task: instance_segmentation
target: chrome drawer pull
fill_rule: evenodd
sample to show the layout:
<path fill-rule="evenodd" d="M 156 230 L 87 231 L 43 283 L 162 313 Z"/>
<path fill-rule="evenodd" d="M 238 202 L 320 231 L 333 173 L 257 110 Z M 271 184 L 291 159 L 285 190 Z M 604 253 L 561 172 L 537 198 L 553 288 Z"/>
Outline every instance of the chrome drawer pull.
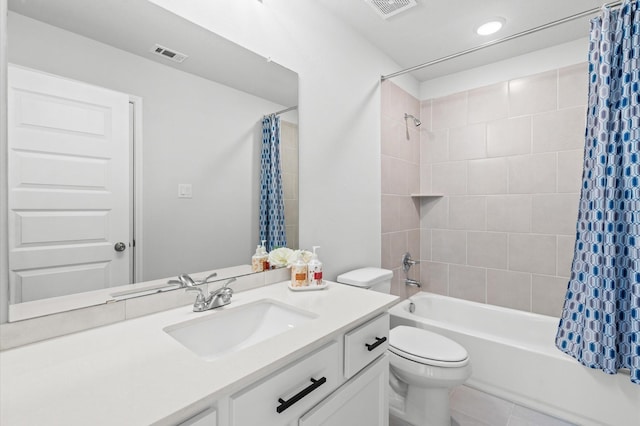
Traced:
<path fill-rule="evenodd" d="M 277 399 L 280 404 L 276 409 L 277 413 L 281 413 L 312 392 L 326 382 L 326 377 L 323 377 L 317 380 L 310 378 L 312 384 L 307 387 L 294 396 L 290 399 L 286 401 L 281 398 Z"/>
<path fill-rule="evenodd" d="M 377 337 L 376 338 L 376 342 L 372 344 L 365 344 L 365 347 L 366 345 L 368 351 L 372 351 L 380 345 L 386 341 L 387 341 L 387 337 L 381 337 L 383 338 Z"/>

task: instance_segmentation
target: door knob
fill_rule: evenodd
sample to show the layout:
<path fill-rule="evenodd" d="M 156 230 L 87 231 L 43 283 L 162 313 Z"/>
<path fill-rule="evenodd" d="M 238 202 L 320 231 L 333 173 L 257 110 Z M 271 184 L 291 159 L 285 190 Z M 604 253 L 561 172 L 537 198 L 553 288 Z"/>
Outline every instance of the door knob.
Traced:
<path fill-rule="evenodd" d="M 125 250 L 126 248 L 126 244 L 123 242 L 117 242 L 114 246 L 114 250 L 118 252 L 121 252 Z"/>

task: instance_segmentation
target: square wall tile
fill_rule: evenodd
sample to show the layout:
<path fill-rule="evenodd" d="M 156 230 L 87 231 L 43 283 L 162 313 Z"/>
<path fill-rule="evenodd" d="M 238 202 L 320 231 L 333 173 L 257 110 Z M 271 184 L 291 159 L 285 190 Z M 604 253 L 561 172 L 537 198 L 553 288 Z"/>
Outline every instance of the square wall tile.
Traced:
<path fill-rule="evenodd" d="M 534 153 L 541 152 L 552 152 L 579 149 L 583 149 L 585 145 L 586 107 L 577 107 L 533 116 L 532 129 L 533 140 L 532 145 Z"/>
<path fill-rule="evenodd" d="M 486 139 L 486 125 L 482 123 L 461 127 L 449 128 L 449 160 L 459 160 L 487 158 Z"/>
<path fill-rule="evenodd" d="M 565 193 L 580 193 L 581 191 L 583 170 L 584 150 L 580 149 L 581 150 L 575 150 L 558 152 L 557 177 L 557 191 Z"/>
<path fill-rule="evenodd" d="M 471 230 L 476 230 L 480 231 L 486 229 L 486 201 L 485 197 L 473 196 L 454 196 L 449 198 L 449 214 L 448 223 L 450 229 Z"/>
<path fill-rule="evenodd" d="M 402 89 L 394 83 L 388 80 L 381 83 L 380 91 L 381 95 L 381 115 L 384 117 L 393 117 L 398 111 L 402 110 Z"/>
<path fill-rule="evenodd" d="M 421 231 L 423 230 L 417 229 L 412 229 L 407 231 L 407 251 L 411 254 L 412 258 L 420 260 L 421 258 Z M 412 269 L 416 269 L 420 266 L 416 265 Z M 419 279 L 419 274 L 415 277 Z"/>
<path fill-rule="evenodd" d="M 576 239 L 575 235 L 568 236 L 558 235 L 557 238 L 557 265 L 556 276 L 570 278 L 572 264 L 574 256 L 575 245 Z"/>
<path fill-rule="evenodd" d="M 531 116 L 523 116 L 514 118 L 499 120 L 487 124 L 487 153 L 488 157 L 499 157 L 515 155 L 527 154 L 531 153 L 531 139 L 532 135 L 531 126 Z"/>
<path fill-rule="evenodd" d="M 432 184 L 432 165 L 429 164 L 420 166 L 419 171 L 419 188 L 417 192 L 427 194 L 433 193 Z"/>
<path fill-rule="evenodd" d="M 448 128 L 465 126 L 467 123 L 467 95 L 466 91 L 461 93 L 452 95 L 432 100 L 432 131 Z"/>
<path fill-rule="evenodd" d="M 399 86 L 390 81 L 386 81 L 381 84 L 381 112 L 383 116 L 400 119 L 403 118 L 405 112 L 409 114 L 412 114 L 417 117 L 420 112 L 420 101 L 411 95 Z"/>
<path fill-rule="evenodd" d="M 420 166 L 415 163 L 407 163 L 406 165 L 408 178 L 406 192 L 407 195 L 415 193 L 419 193 L 421 190 L 421 185 Z"/>
<path fill-rule="evenodd" d="M 401 158 L 404 156 L 403 151 L 406 151 L 404 144 L 406 140 L 406 135 L 403 120 L 392 119 L 392 118 L 385 116 L 381 116 L 381 151 L 382 155 L 386 155 L 397 158 Z"/>
<path fill-rule="evenodd" d="M 421 213 L 420 227 L 428 229 L 443 229 L 448 227 L 448 221 L 449 199 L 448 197 L 440 197 L 436 198 L 425 198 L 421 200 L 420 215 Z"/>
<path fill-rule="evenodd" d="M 509 117 L 534 114 L 555 110 L 557 107 L 557 70 L 547 72 L 509 81 Z"/>
<path fill-rule="evenodd" d="M 381 233 L 381 268 L 386 269 L 393 269 L 391 266 L 391 233 Z"/>
<path fill-rule="evenodd" d="M 396 200 L 401 197 L 394 195 L 388 195 L 382 194 L 381 199 L 381 232 L 386 233 L 393 232 L 399 230 L 396 218 L 398 214 L 399 204 Z"/>
<path fill-rule="evenodd" d="M 468 174 L 467 190 L 469 194 L 475 194 L 479 195 L 490 194 L 503 194 L 507 193 L 508 163 L 506 158 L 494 158 L 490 159 L 474 160 L 468 162 L 467 166 Z"/>
<path fill-rule="evenodd" d="M 449 270 L 449 295 L 457 298 L 484 303 L 486 302 L 486 269 L 459 265 L 450 265 Z"/>
<path fill-rule="evenodd" d="M 551 193 L 556 192 L 557 157 L 555 153 L 547 153 L 543 154 L 539 154 L 511 157 L 508 158 L 509 193 L 516 194 Z"/>
<path fill-rule="evenodd" d="M 390 269 L 396 269 L 402 266 L 401 260 L 403 255 L 408 251 L 408 240 L 406 231 L 400 231 L 389 234 L 390 238 Z"/>
<path fill-rule="evenodd" d="M 577 106 L 584 106 L 588 104 L 589 77 L 588 62 L 579 64 L 559 69 L 558 86 L 558 90 L 559 108 L 567 108 Z"/>
<path fill-rule="evenodd" d="M 449 144 L 448 142 L 449 132 L 447 128 L 442 130 L 425 132 L 421 133 L 421 154 L 420 158 L 421 164 L 427 164 L 445 162 L 449 160 Z"/>
<path fill-rule="evenodd" d="M 430 261 L 432 257 L 431 248 L 431 229 L 420 229 L 420 253 L 419 257 L 421 261 Z"/>
<path fill-rule="evenodd" d="M 464 195 L 467 191 L 467 166 L 465 161 L 455 162 L 435 164 L 432 167 L 432 185 L 434 193 L 449 195 Z"/>
<path fill-rule="evenodd" d="M 487 303 L 504 307 L 526 311 L 531 311 L 531 274 L 527 273 L 490 269 L 487 272 Z"/>
<path fill-rule="evenodd" d="M 556 235 L 515 234 L 509 234 L 509 270 L 542 274 L 553 275 L 556 269 Z"/>
<path fill-rule="evenodd" d="M 556 317 L 560 318 L 568 286 L 568 279 L 559 277 L 539 275 L 533 275 L 532 280 L 532 312 Z"/>
<path fill-rule="evenodd" d="M 448 273 L 449 265 L 445 263 L 427 262 L 421 263 L 421 272 L 420 279 L 422 286 L 422 290 L 443 295 L 448 295 L 448 287 L 449 277 Z"/>
<path fill-rule="evenodd" d="M 532 195 L 505 195 L 503 196 L 487 196 L 487 231 L 494 231 L 525 233 L 530 232 L 531 228 Z"/>
<path fill-rule="evenodd" d="M 402 160 L 392 157 L 386 155 L 382 155 L 381 160 L 381 179 L 382 177 L 381 188 L 382 194 L 408 195 L 408 182 L 409 180 L 407 163 Z"/>
<path fill-rule="evenodd" d="M 440 230 L 433 229 L 432 232 L 432 261 L 439 262 L 461 264 L 466 264 L 466 231 Z"/>
<path fill-rule="evenodd" d="M 542 194 L 533 196 L 532 213 L 532 232 L 543 234 L 552 234 L 575 235 L 576 229 L 577 217 L 579 198 L 579 194 Z"/>
<path fill-rule="evenodd" d="M 467 237 L 467 263 L 472 266 L 500 269 L 506 269 L 508 265 L 507 249 L 507 233 L 474 232 L 468 232 Z"/>
<path fill-rule="evenodd" d="M 471 90 L 468 93 L 468 123 L 475 123 L 486 122 L 506 118 L 508 114 L 508 82 L 500 83 Z"/>
<path fill-rule="evenodd" d="M 432 100 L 425 100 L 420 102 L 420 113 L 419 117 L 422 123 L 421 128 L 423 132 L 432 130 L 431 118 L 432 116 Z"/>

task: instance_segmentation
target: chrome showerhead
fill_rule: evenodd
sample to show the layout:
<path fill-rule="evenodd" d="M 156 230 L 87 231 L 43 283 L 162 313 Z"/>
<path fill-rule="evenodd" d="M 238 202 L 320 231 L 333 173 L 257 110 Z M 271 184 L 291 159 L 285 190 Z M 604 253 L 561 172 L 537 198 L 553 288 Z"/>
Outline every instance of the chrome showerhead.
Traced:
<path fill-rule="evenodd" d="M 405 113 L 404 116 L 405 120 L 406 134 L 406 140 L 410 140 L 409 128 L 407 119 L 411 118 L 412 119 L 415 126 L 417 127 L 421 125 L 421 121 L 417 118 L 411 114 Z"/>
<path fill-rule="evenodd" d="M 415 126 L 417 127 L 421 125 L 421 121 L 417 118 L 414 116 L 410 114 L 405 113 L 405 117 L 404 115 L 405 120 L 409 119 L 410 117 L 413 121 Z"/>

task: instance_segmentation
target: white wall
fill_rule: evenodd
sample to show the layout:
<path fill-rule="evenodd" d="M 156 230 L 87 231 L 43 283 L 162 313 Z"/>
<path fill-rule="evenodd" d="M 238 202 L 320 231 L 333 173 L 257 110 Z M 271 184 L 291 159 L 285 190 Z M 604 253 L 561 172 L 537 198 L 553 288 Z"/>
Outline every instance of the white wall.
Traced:
<path fill-rule="evenodd" d="M 16 14 L 9 13 L 10 62 L 138 96 L 143 99 L 143 212 L 144 280 L 248 263 L 258 241 L 259 163 L 262 115 L 282 109 L 283 106 L 171 68 Z M 177 186 L 180 182 L 193 184 L 193 199 L 177 199 Z"/>
<path fill-rule="evenodd" d="M 321 257 L 324 263 L 326 278 L 333 279 L 340 273 L 355 267 L 380 264 L 380 104 L 379 83 L 380 75 L 396 71 L 400 68 L 374 47 L 311 0 L 263 0 L 239 0 L 231 2 L 152 0 L 153 2 L 203 26 L 257 53 L 269 58 L 299 73 L 300 110 L 300 246 L 308 248 L 315 244 L 322 246 Z"/>
<path fill-rule="evenodd" d="M 556 69 L 580 63 L 586 62 L 588 58 L 588 52 L 589 42 L 587 37 L 554 46 L 468 70 L 423 82 L 420 85 L 420 94 L 419 99 L 423 100 L 437 98 L 472 89 Z"/>
<path fill-rule="evenodd" d="M 6 46 L 7 40 L 7 0 L 0 0 L 0 169 L 4 171 L 0 174 L 0 205 L 7 206 L 7 175 L 4 170 L 7 170 L 7 152 L 5 148 L 7 145 L 7 110 L 6 106 L 7 90 L 7 50 Z M 8 317 L 8 305 L 3 302 L 8 300 L 8 238 L 4 237 L 7 235 L 7 209 L 2 208 L 0 211 L 0 324 L 6 322 Z"/>

